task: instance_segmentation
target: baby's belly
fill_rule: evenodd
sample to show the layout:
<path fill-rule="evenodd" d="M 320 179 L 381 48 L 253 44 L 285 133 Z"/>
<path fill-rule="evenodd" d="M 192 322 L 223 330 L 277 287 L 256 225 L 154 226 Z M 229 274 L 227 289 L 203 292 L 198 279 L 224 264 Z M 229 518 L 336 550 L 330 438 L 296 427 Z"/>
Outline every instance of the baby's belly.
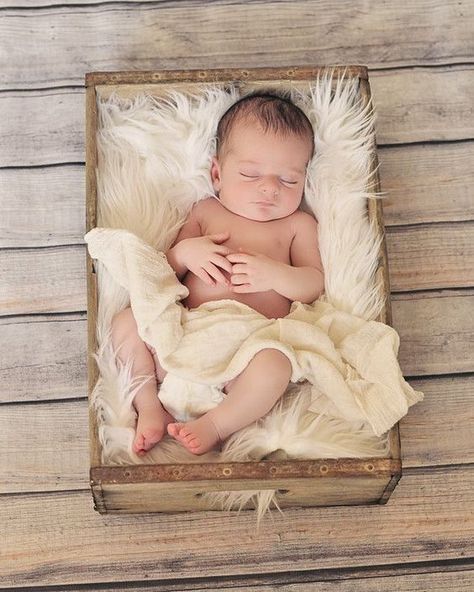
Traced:
<path fill-rule="evenodd" d="M 245 304 L 262 314 L 268 318 L 280 318 L 285 316 L 289 313 L 291 301 L 272 290 L 264 292 L 260 292 L 248 294 L 238 294 L 231 291 L 222 285 L 212 286 L 207 285 L 194 274 L 189 271 L 181 282 L 189 289 L 189 296 L 182 302 L 188 309 L 195 308 L 206 302 L 227 299 L 236 300 Z"/>

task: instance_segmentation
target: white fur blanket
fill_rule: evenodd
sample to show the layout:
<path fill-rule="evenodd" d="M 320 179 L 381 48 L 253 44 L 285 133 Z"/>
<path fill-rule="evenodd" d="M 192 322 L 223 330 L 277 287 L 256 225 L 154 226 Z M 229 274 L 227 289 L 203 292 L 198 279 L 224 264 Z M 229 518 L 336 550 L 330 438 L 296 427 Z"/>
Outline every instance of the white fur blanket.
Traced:
<path fill-rule="evenodd" d="M 204 408 L 212 408 L 215 397 L 213 386 L 219 387 L 242 372 L 256 353 L 266 348 L 278 349 L 288 357 L 292 366 L 291 382 L 307 380 L 316 388 L 308 410 L 353 422 L 368 421 L 376 435 L 381 435 L 394 425 L 420 397 L 404 380 L 397 362 L 398 336 L 391 327 L 374 321 L 368 321 L 336 309 L 330 304 L 317 301 L 311 306 L 294 302 L 287 317 L 270 320 L 241 302 L 230 300 L 207 302 L 190 311 L 178 302 L 189 294 L 187 288 L 178 281 L 164 254 L 155 250 L 133 234 L 122 230 L 95 228 L 85 236 L 91 257 L 101 262 L 115 281 L 129 292 L 131 305 L 141 338 L 155 348 L 161 365 L 172 377 L 209 386 L 207 390 L 182 387 L 189 395 L 187 400 L 167 388 L 165 379 L 162 389 L 168 396 L 162 402 L 175 417 L 182 420 L 198 417 Z"/>

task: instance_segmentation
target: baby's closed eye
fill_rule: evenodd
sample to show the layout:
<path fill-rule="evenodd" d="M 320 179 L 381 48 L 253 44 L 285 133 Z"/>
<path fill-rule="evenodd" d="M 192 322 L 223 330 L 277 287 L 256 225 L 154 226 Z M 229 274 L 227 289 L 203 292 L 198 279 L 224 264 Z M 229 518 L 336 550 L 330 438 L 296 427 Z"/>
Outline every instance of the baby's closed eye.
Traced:
<path fill-rule="evenodd" d="M 240 172 L 240 175 L 246 178 L 256 180 L 254 179 L 258 179 L 262 176 L 256 173 L 255 174 L 251 174 Z M 293 180 L 288 179 L 281 177 L 278 179 L 283 183 L 287 184 L 288 185 L 296 185 L 299 181 Z"/>

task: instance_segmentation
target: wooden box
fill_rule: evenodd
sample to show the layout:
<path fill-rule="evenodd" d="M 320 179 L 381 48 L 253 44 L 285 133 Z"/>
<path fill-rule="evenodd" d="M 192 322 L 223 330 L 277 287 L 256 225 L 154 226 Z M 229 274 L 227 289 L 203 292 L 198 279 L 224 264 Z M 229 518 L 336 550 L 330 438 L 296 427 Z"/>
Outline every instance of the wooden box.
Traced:
<path fill-rule="evenodd" d="M 324 506 L 386 503 L 401 476 L 400 442 L 398 424 L 390 431 L 390 455 L 386 458 L 297 460 L 291 461 L 266 460 L 260 462 L 105 466 L 101 464 L 101 453 L 96 417 L 91 405 L 90 420 L 91 454 L 90 482 L 96 509 L 102 513 L 199 511 L 213 509 L 202 495 L 206 492 L 238 490 L 277 490 L 276 498 L 281 508 L 296 506 Z M 290 68 L 231 69 L 142 72 L 90 73 L 86 75 L 86 122 L 87 128 L 86 149 L 87 231 L 96 226 L 97 98 L 109 95 L 112 90 L 123 96 L 130 96 L 143 90 L 158 94 L 167 88 L 188 88 L 206 83 L 224 82 L 241 83 L 263 81 L 273 84 L 314 80 L 325 68 Z M 89 397 L 98 377 L 98 370 L 92 355 L 97 349 L 96 335 L 97 293 L 96 278 L 91 258 L 87 255 L 88 301 L 88 373 Z M 347 77 L 358 77 L 361 99 L 366 102 L 370 101 L 371 94 L 366 66 L 333 68 L 334 77 L 344 71 Z M 378 272 L 384 294 L 390 296 L 385 239 L 380 252 Z M 381 204 L 379 200 L 368 200 L 368 216 L 376 222 L 380 233 L 384 236 Z M 385 308 L 377 320 L 390 324 L 390 300 L 387 296 Z M 374 142 L 372 165 L 373 170 L 377 167 L 376 147 Z M 375 191 L 379 190 L 377 175 Z"/>

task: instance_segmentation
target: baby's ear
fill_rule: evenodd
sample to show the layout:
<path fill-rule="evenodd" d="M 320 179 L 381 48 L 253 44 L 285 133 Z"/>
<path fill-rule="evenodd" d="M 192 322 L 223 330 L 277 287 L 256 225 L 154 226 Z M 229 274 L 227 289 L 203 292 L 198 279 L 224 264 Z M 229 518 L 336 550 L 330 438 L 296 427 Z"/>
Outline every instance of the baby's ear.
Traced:
<path fill-rule="evenodd" d="M 221 175 L 220 166 L 217 157 L 213 156 L 212 160 L 211 169 L 210 171 L 212 184 L 215 191 L 219 191 L 221 186 Z"/>

